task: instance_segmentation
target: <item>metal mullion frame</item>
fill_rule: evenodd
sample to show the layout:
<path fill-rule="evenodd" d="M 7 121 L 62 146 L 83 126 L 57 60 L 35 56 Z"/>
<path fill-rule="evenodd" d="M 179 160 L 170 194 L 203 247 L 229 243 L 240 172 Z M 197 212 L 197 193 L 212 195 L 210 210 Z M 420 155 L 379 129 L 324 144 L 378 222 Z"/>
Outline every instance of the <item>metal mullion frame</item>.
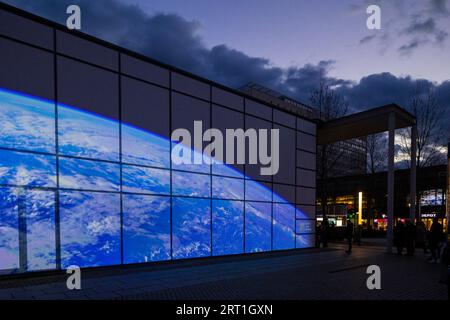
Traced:
<path fill-rule="evenodd" d="M 294 208 L 295 208 L 294 215 L 295 213 L 294 219 L 295 217 L 294 230 L 294 248 L 297 249 L 297 183 L 298 185 L 297 178 L 297 170 L 298 158 L 297 154 L 298 154 L 297 148 L 298 138 L 298 132 L 297 134 L 298 128 L 298 121 L 296 116 L 295 121 L 295 147 L 294 145 L 295 151 L 295 177 L 294 175 L 295 182 L 294 199 L 295 203 Z"/>
<path fill-rule="evenodd" d="M 172 141 L 171 137 L 172 129 L 173 116 L 172 114 L 173 110 L 172 101 L 173 101 L 172 96 L 173 95 L 172 88 L 172 72 L 173 71 L 169 70 L 169 130 L 170 160 L 169 162 L 170 166 L 169 171 L 170 169 L 170 260 L 173 260 L 173 175 L 172 152 Z"/>
<path fill-rule="evenodd" d="M 120 186 L 119 184 L 120 192 L 120 249 L 121 265 L 125 264 L 124 263 L 124 249 L 123 216 L 123 174 L 122 151 L 122 119 L 122 85 L 121 78 L 122 80 L 121 69 L 121 54 L 122 53 L 118 52 L 118 96 L 119 118 L 119 164 L 120 176 L 119 180 Z"/>
<path fill-rule="evenodd" d="M 213 184 L 212 177 L 212 167 L 213 159 L 211 154 L 211 156 L 210 173 L 209 178 L 210 176 L 210 188 L 209 192 L 210 198 L 210 256 L 213 256 L 213 202 L 212 195 L 213 197 L 212 190 L 212 182 Z M 209 85 L 210 92 L 209 111 L 210 113 L 209 118 L 210 124 L 209 122 L 209 126 L 210 130 L 213 127 L 212 122 L 212 87 L 213 86 Z M 203 156 L 203 151 L 202 154 Z"/>
<path fill-rule="evenodd" d="M 246 168 L 247 166 L 244 160 L 243 170 L 243 174 L 244 192 L 244 198 L 243 219 L 243 252 L 245 255 L 246 251 L 246 207 L 247 203 L 246 194 Z M 244 105 L 243 106 L 244 113 L 243 111 L 243 126 L 244 131 L 247 130 L 246 125 L 246 98 L 244 98 L 243 101 Z"/>
<path fill-rule="evenodd" d="M 272 171 L 271 180 L 271 226 L 271 250 L 269 251 L 273 251 L 273 237 L 274 213 L 274 203 L 273 199 L 274 187 L 274 175 Z M 274 129 L 274 124 L 273 120 L 274 116 L 274 110 L 275 109 L 271 108 L 271 128 Z M 272 149 L 273 147 L 273 143 L 272 136 L 273 132 L 271 132 L 270 137 L 270 142 Z"/>
<path fill-rule="evenodd" d="M 59 190 L 60 185 L 59 172 L 59 138 L 58 134 L 59 130 L 58 111 L 58 74 L 57 63 L 56 44 L 57 42 L 56 31 L 57 30 L 53 29 L 53 57 L 54 79 L 54 92 L 55 114 L 55 144 L 56 166 L 56 178 L 55 201 L 54 207 L 55 213 L 55 249 L 56 269 L 60 270 L 62 268 L 61 257 L 61 231 L 60 224 L 61 220 L 60 213 L 60 202 L 59 204 L 60 196 Z"/>

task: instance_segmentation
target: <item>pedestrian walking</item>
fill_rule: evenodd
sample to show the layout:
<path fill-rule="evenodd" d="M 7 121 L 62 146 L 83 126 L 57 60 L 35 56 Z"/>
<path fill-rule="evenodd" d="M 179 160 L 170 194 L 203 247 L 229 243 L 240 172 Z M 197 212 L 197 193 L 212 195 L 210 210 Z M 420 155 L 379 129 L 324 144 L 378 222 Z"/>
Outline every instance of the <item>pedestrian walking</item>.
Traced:
<path fill-rule="evenodd" d="M 362 242 L 362 227 L 361 225 L 357 225 L 355 229 L 355 241 L 358 246 L 361 246 Z"/>
<path fill-rule="evenodd" d="M 426 239 L 427 241 L 427 232 L 426 227 L 423 221 L 419 221 L 416 226 L 416 246 L 417 248 L 421 248 L 423 249 L 423 253 L 426 254 L 428 253 Z"/>
<path fill-rule="evenodd" d="M 316 248 L 320 248 L 321 240 L 321 225 L 317 224 L 316 225 Z"/>
<path fill-rule="evenodd" d="M 393 242 L 397 249 L 397 253 L 398 255 L 402 255 L 403 250 L 405 242 L 405 227 L 402 221 L 400 220 L 399 220 L 396 225 L 394 229 L 394 237 Z"/>
<path fill-rule="evenodd" d="M 434 218 L 433 221 L 432 225 L 430 229 L 430 246 L 431 256 L 428 260 L 433 263 L 439 262 L 438 261 L 440 257 L 440 249 L 439 245 L 443 238 L 443 228 L 441 224 L 439 222 L 438 218 Z"/>
<path fill-rule="evenodd" d="M 329 223 L 327 218 L 325 218 L 322 223 L 321 232 L 321 240 L 324 248 L 326 248 L 328 245 L 329 224 Z"/>
<path fill-rule="evenodd" d="M 345 252 L 349 254 L 350 254 L 352 250 L 353 232 L 354 232 L 353 223 L 349 220 L 347 220 L 347 223 L 345 235 L 347 239 L 348 245 L 348 250 Z"/>
<path fill-rule="evenodd" d="M 413 222 L 408 220 L 406 223 L 405 234 L 405 243 L 407 252 L 407 256 L 412 256 L 414 255 L 415 247 L 415 240 L 417 235 L 416 228 Z"/>
<path fill-rule="evenodd" d="M 442 254 L 442 265 L 441 282 L 445 283 L 447 285 L 448 297 L 450 300 L 450 246 L 447 240 L 446 242 Z"/>

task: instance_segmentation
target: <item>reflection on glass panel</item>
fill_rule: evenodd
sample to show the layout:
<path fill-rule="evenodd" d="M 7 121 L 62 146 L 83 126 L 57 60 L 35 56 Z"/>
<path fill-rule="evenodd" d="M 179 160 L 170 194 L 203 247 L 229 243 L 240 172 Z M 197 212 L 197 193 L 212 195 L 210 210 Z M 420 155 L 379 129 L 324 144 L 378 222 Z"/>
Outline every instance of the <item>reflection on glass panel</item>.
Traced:
<path fill-rule="evenodd" d="M 173 221 L 173 259 L 190 258 L 208 256 L 211 254 L 210 245 L 210 200 L 205 199 L 179 198 L 175 197 L 173 200 Z"/>
<path fill-rule="evenodd" d="M 53 102 L 0 88 L 0 146 L 4 147 L 51 153 L 55 153 L 55 106 Z"/>
<path fill-rule="evenodd" d="M 212 173 L 219 175 L 243 178 L 243 174 L 244 168 L 243 164 L 238 164 L 238 149 L 239 149 L 237 141 L 239 139 L 234 139 L 233 143 L 229 144 L 228 147 L 223 149 L 222 159 L 214 159 L 216 160 L 212 167 Z M 244 129 L 244 115 L 240 113 L 213 104 L 212 111 L 212 127 L 218 129 L 222 134 L 226 142 L 227 129 L 234 130 L 234 134 L 239 129 Z M 242 102 L 234 103 L 233 104 L 242 105 L 243 98 L 238 98 Z M 223 105 L 227 105 L 223 100 L 221 100 Z M 234 166 L 230 164 L 234 162 Z M 229 134 L 233 132 L 230 130 Z"/>
<path fill-rule="evenodd" d="M 284 203 L 295 203 L 295 187 L 293 186 L 288 185 L 276 184 L 274 182 L 273 187 L 273 191 L 274 189 L 273 196 L 273 202 Z"/>
<path fill-rule="evenodd" d="M 225 164 L 173 165 L 175 167 L 208 174 L 172 171 L 173 195 L 193 197 L 213 197 L 221 200 L 212 200 L 177 197 L 173 198 L 172 223 L 169 197 L 142 195 L 123 195 L 124 263 L 170 260 L 171 244 L 171 226 L 173 231 L 173 258 L 178 259 L 208 256 L 212 254 L 223 255 L 265 251 L 308 247 L 314 246 L 315 219 L 314 189 L 298 188 L 299 203 L 311 203 L 297 208 L 287 203 L 296 193 L 289 185 L 277 184 L 272 195 L 271 183 L 262 183 L 248 179 L 244 180 L 230 177 L 243 177 L 241 172 Z M 62 266 L 77 265 L 82 267 L 120 264 L 120 195 L 107 193 L 62 191 L 60 195 L 61 244 Z M 28 270 L 55 269 L 55 193 L 47 191 L 20 191 L 3 187 L 0 191 L 0 272 L 10 272 L 20 268 L 19 239 L 19 208 L 25 209 L 22 221 L 26 227 L 26 252 Z M 0 89 L 0 148 L 14 148 L 53 153 L 55 149 L 54 103 L 47 101 Z M 170 139 L 123 123 L 122 132 L 123 164 L 122 168 L 123 192 L 170 195 L 170 170 L 138 166 L 145 165 L 161 168 L 170 168 Z M 119 161 L 119 123 L 96 114 L 61 105 L 59 109 L 59 138 L 60 152 L 67 155 Z M 56 187 L 56 160 L 55 156 L 0 149 L 0 185 Z M 61 156 L 60 161 L 60 184 L 61 188 L 119 192 L 120 188 L 120 164 Z M 202 155 L 182 147 L 181 152 L 190 153 L 191 160 Z M 222 177 L 209 175 L 211 169 Z M 244 219 L 244 201 L 244 188 L 246 198 Z M 244 248 L 244 221 L 246 247 Z"/>
<path fill-rule="evenodd" d="M 315 231 L 315 220 L 297 220 L 296 226 L 297 230 L 297 233 L 314 233 Z"/>
<path fill-rule="evenodd" d="M 16 189 L 6 188 L 0 188 L 0 273 L 4 272 L 9 269 L 19 269 L 19 242 L 18 219 L 18 206 L 17 193 Z"/>
<path fill-rule="evenodd" d="M 299 219 L 314 219 L 315 217 L 315 206 L 311 205 L 307 205 L 309 206 L 297 206 L 296 211 L 296 218 Z"/>
<path fill-rule="evenodd" d="M 252 252 L 271 251 L 271 227 L 272 223 L 271 214 L 271 203 L 246 202 L 245 207 L 245 233 L 246 253 Z"/>
<path fill-rule="evenodd" d="M 32 186 L 51 187 L 56 187 L 56 160 L 54 156 L 39 155 L 5 150 L 0 150 L 0 184 Z"/>
<path fill-rule="evenodd" d="M 143 195 L 123 195 L 123 243 L 124 263 L 137 263 L 164 260 L 170 260 L 170 197 L 159 197 Z"/>
<path fill-rule="evenodd" d="M 275 182 L 291 184 L 295 184 L 295 173 L 296 167 L 295 150 L 296 152 L 295 145 L 296 141 L 295 138 L 296 134 L 295 130 L 289 129 L 285 127 L 277 125 L 274 125 L 274 128 L 279 130 L 279 141 L 283 141 L 279 145 L 279 169 L 277 173 L 273 176 L 273 181 Z"/>
<path fill-rule="evenodd" d="M 168 170 L 156 169 L 152 168 L 123 165 L 122 170 L 123 192 L 142 193 L 165 194 L 170 194 L 170 171 Z"/>
<path fill-rule="evenodd" d="M 273 204 L 273 250 L 282 250 L 291 249 L 295 248 L 295 234 L 294 230 L 295 226 L 295 207 L 289 204 Z"/>
<path fill-rule="evenodd" d="M 250 180 L 246 180 L 245 183 L 245 199 L 247 200 L 262 201 L 266 201 L 271 202 L 272 200 L 272 191 L 263 183 L 262 183 L 255 181 Z"/>
<path fill-rule="evenodd" d="M 305 234 L 303 235 L 296 235 L 296 248 L 309 248 L 314 247 L 315 243 L 315 234 Z"/>
<path fill-rule="evenodd" d="M 212 179 L 212 188 L 213 198 L 229 199 L 244 200 L 244 180 L 240 179 L 219 177 L 213 176 Z"/>
<path fill-rule="evenodd" d="M 189 171 L 203 173 L 210 173 L 210 167 L 211 167 L 208 163 L 212 161 L 208 156 L 204 155 L 200 152 L 190 148 L 190 146 L 185 146 L 182 142 L 174 141 L 172 143 L 172 156 L 176 156 L 180 163 L 172 162 L 172 168 L 178 170 Z"/>
<path fill-rule="evenodd" d="M 60 104 L 58 104 L 58 135 L 59 153 L 66 155 L 92 158 L 104 160 L 119 161 L 119 122 L 104 117 L 100 115 L 77 109 Z"/>
<path fill-rule="evenodd" d="M 219 255 L 238 254 L 243 253 L 243 226 L 244 220 L 243 218 L 244 202 L 238 201 L 217 200 L 213 200 L 213 207 L 212 211 L 213 217 L 213 229 L 212 233 L 213 239 L 213 255 L 217 256 Z"/>
<path fill-rule="evenodd" d="M 27 191 L 25 198 L 27 238 L 27 266 L 28 270 L 39 270 L 52 269 L 56 268 L 56 263 L 55 256 L 56 252 L 55 243 L 55 210 L 54 206 L 55 200 L 55 193 L 46 191 Z"/>
<path fill-rule="evenodd" d="M 120 196 L 117 194 L 82 192 L 60 192 L 60 217 L 61 239 L 61 258 L 62 267 L 66 268 L 71 265 L 76 265 L 82 267 L 100 266 L 120 264 Z"/>
<path fill-rule="evenodd" d="M 60 177 L 59 181 L 62 188 L 82 189 L 105 191 L 119 191 L 120 179 L 120 166 L 117 164 L 95 161 L 67 158 L 60 158 L 59 162 L 60 172 Z"/>
<path fill-rule="evenodd" d="M 188 160 L 180 164 L 174 162 L 172 168 L 179 170 L 207 173 L 210 173 L 210 166 L 202 163 L 203 149 L 210 143 L 202 140 L 202 133 L 210 127 L 210 104 L 206 102 L 181 94 L 172 92 L 172 130 L 181 129 L 187 130 L 190 134 L 189 136 L 182 134 L 179 136 L 173 136 L 172 147 L 178 156 L 182 153 L 184 159 Z M 201 126 L 195 126 L 197 120 L 197 125 Z"/>
<path fill-rule="evenodd" d="M 169 168 L 170 166 L 170 141 L 167 139 L 152 133 L 134 127 L 130 125 L 122 125 L 122 159 L 123 163 L 138 164 L 158 167 Z"/>
<path fill-rule="evenodd" d="M 279 195 L 275 192 L 273 192 L 273 202 L 280 203 L 288 203 L 288 201 L 286 199 Z"/>
<path fill-rule="evenodd" d="M 191 173 L 183 172 L 175 172 L 175 170 L 172 174 L 173 188 L 173 194 L 176 195 L 185 196 L 206 197 L 210 197 L 210 176 L 208 175 Z"/>
<path fill-rule="evenodd" d="M 212 170 L 213 174 L 232 177 L 243 178 L 244 176 L 242 172 L 237 169 L 230 166 L 222 163 L 216 160 L 215 161 L 212 165 Z"/>

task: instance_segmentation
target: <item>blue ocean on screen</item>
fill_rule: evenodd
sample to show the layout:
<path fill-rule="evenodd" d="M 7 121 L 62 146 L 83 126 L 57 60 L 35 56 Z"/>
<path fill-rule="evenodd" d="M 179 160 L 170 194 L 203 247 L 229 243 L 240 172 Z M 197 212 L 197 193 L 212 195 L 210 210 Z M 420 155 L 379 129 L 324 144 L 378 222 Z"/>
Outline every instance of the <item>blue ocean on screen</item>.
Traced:
<path fill-rule="evenodd" d="M 71 265 L 88 267 L 223 255 L 298 248 L 312 246 L 314 238 L 308 235 L 295 236 L 295 217 L 308 219 L 307 215 L 261 183 L 253 181 L 234 168 L 223 164 L 214 165 L 214 177 L 209 176 L 210 166 L 204 164 L 194 172 L 184 167 L 175 167 L 171 174 L 170 156 L 171 142 L 168 138 L 73 106 L 68 106 L 22 93 L 0 88 L 0 272 L 4 273 L 56 269 L 59 258 L 62 269 Z M 249 193 L 253 201 L 243 201 Z M 60 242 L 56 241 L 58 229 Z M 59 230 L 56 225 L 59 216 Z"/>

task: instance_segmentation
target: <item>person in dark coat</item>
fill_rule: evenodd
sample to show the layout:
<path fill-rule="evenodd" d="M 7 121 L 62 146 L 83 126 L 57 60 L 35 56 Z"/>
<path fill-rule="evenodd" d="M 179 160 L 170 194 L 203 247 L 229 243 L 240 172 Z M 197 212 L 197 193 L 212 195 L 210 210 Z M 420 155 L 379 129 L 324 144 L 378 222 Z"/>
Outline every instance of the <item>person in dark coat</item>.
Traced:
<path fill-rule="evenodd" d="M 437 262 L 440 257 L 440 254 L 439 245 L 443 238 L 443 227 L 439 222 L 438 218 L 434 218 L 433 221 L 430 231 L 429 237 L 430 237 L 429 241 L 429 245 L 431 253 L 430 262 Z"/>
<path fill-rule="evenodd" d="M 416 226 L 412 222 L 408 220 L 406 223 L 405 234 L 405 243 L 407 252 L 407 256 L 412 256 L 414 255 L 415 247 L 415 240 L 417 236 Z"/>
<path fill-rule="evenodd" d="M 346 238 L 348 242 L 348 250 L 345 252 L 349 254 L 350 254 L 352 250 L 353 233 L 354 233 L 353 223 L 349 220 L 347 220 L 347 224 L 345 234 Z"/>
<path fill-rule="evenodd" d="M 324 248 L 326 248 L 328 245 L 328 239 L 329 227 L 329 223 L 327 218 L 325 218 L 322 223 L 321 232 L 321 240 Z"/>
<path fill-rule="evenodd" d="M 442 253 L 442 268 L 443 268 L 441 277 L 442 277 L 441 281 L 447 285 L 448 297 L 450 300 L 450 245 L 447 240 L 446 242 Z"/>
<path fill-rule="evenodd" d="M 321 242 L 321 230 L 322 226 L 318 224 L 316 224 L 316 247 L 319 248 L 320 248 Z"/>
<path fill-rule="evenodd" d="M 397 247 L 397 251 L 398 255 L 402 255 L 403 250 L 405 243 L 405 227 L 402 221 L 400 220 L 399 220 L 396 225 L 394 229 L 394 237 L 393 241 L 395 246 Z"/>
<path fill-rule="evenodd" d="M 422 248 L 424 253 L 424 254 L 428 253 L 426 239 L 427 241 L 427 232 L 426 227 L 423 221 L 419 221 L 417 224 L 416 229 L 416 247 L 418 248 Z"/>

